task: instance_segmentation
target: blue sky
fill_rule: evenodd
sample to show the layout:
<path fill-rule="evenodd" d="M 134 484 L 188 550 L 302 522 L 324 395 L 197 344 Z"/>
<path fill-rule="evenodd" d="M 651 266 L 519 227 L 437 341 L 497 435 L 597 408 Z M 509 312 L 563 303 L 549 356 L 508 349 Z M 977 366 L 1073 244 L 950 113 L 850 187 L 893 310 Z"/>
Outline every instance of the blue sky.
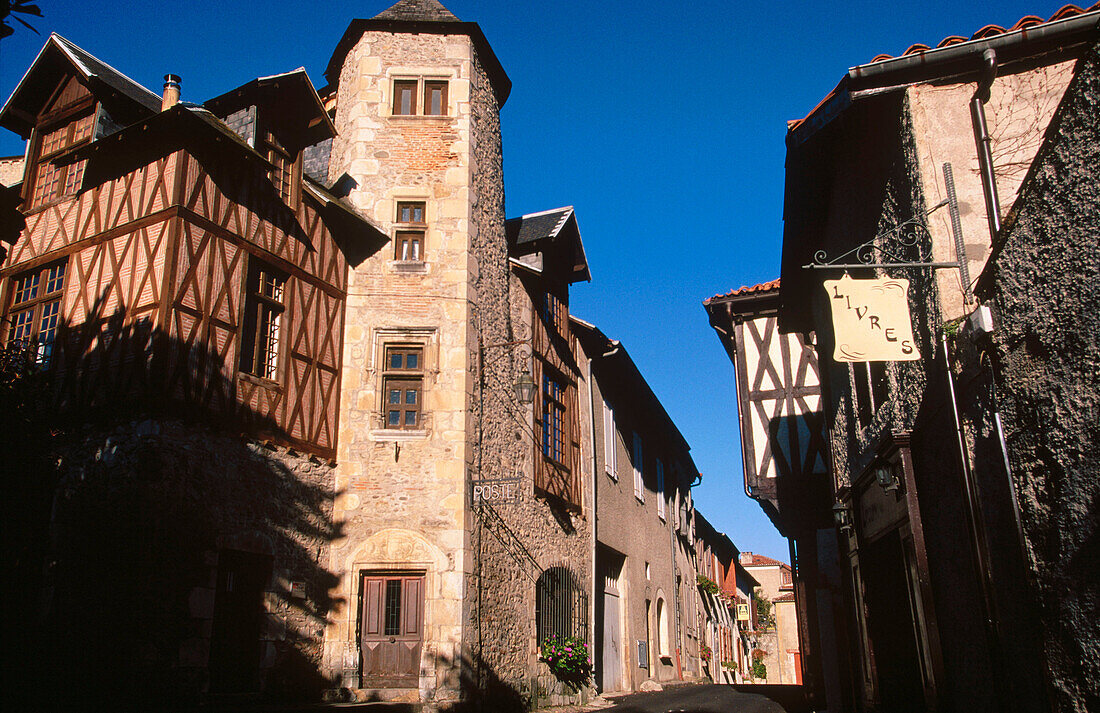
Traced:
<path fill-rule="evenodd" d="M 785 121 L 803 116 L 837 83 L 848 68 L 882 54 L 898 55 L 915 42 L 934 45 L 950 34 L 969 36 L 987 23 L 1009 26 L 1028 13 L 1048 19 L 1061 5 L 1051 0 L 956 3 L 942 1 L 737 3 L 701 0 L 689 3 L 442 0 L 462 20 L 478 22 L 512 80 L 514 89 L 502 113 L 508 216 L 574 204 L 594 279 L 573 290 L 571 311 L 624 343 L 690 444 L 704 481 L 695 491 L 697 506 L 741 548 L 787 560 L 787 546 L 743 488 L 732 367 L 707 321 L 701 300 L 718 293 L 778 277 L 781 238 Z M 303 66 L 318 85 L 333 49 L 352 18 L 371 17 L 392 4 L 387 0 L 239 3 L 209 0 L 93 3 L 40 1 L 45 18 L 30 20 L 42 37 L 18 27 L 15 35 L 0 42 L 0 94 L 6 99 L 52 30 L 159 93 L 166 72 L 182 75 L 183 99 L 200 102 L 253 79 Z M 18 136 L 0 129 L 0 157 L 24 152 Z"/>

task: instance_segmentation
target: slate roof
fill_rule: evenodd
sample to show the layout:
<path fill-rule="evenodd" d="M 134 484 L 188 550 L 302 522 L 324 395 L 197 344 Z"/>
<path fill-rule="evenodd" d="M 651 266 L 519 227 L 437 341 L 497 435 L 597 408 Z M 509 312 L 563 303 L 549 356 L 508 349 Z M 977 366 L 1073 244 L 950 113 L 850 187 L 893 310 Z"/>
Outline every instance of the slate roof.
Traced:
<path fill-rule="evenodd" d="M 591 280 L 591 275 L 573 206 L 564 207 L 525 215 L 505 220 L 505 231 L 510 247 L 521 248 L 529 245 L 528 254 L 533 248 L 533 243 L 544 240 L 556 241 L 560 237 L 571 241 L 574 254 L 574 273 L 570 278 L 571 283 L 580 279 Z"/>
<path fill-rule="evenodd" d="M 32 86 L 38 83 L 28 84 L 28 79 L 40 66 L 46 71 L 58 71 L 54 52 L 60 52 L 86 80 L 97 81 L 151 113 L 160 112 L 161 97 L 56 33 L 52 33 L 0 111 L 0 124 L 27 138 L 33 126 L 33 117 L 49 97 L 44 95 L 42 87 Z M 51 92 L 54 86 L 48 86 Z"/>
<path fill-rule="evenodd" d="M 1046 20 L 1034 15 L 1024 16 L 1009 28 L 992 24 L 984 26 L 968 38 L 956 35 L 946 37 L 934 47 L 924 44 L 913 44 L 897 57 L 886 54 L 877 55 L 869 63 L 851 68 L 834 89 L 827 94 L 805 117 L 787 122 L 789 136 L 805 124 L 816 118 L 822 122 L 827 122 L 832 112 L 842 110 L 843 106 L 833 106 L 837 100 L 847 94 L 853 80 L 859 79 L 869 70 L 873 71 L 888 63 L 897 63 L 904 58 L 927 54 L 928 59 L 922 58 L 922 64 L 935 55 L 953 46 L 998 39 L 1003 35 L 1018 33 L 1026 36 L 1038 27 L 1068 20 L 1100 10 L 1100 1 L 1084 10 L 1073 4 L 1066 4 Z"/>
<path fill-rule="evenodd" d="M 422 34 L 464 34 L 469 36 L 474 45 L 477 55 L 489 77 L 499 107 L 504 107 L 511 90 L 511 82 L 477 23 L 461 21 L 436 0 L 402 0 L 371 19 L 353 19 L 337 44 L 323 74 L 330 85 L 321 93 L 334 92 L 337 86 L 344 59 L 365 32 L 372 30 L 397 33 Z"/>
<path fill-rule="evenodd" d="M 511 239 L 514 235 L 514 241 L 518 246 L 538 240 L 557 237 L 573 212 L 573 207 L 569 206 L 538 213 L 534 213 L 507 220 L 505 224 L 507 233 Z"/>
<path fill-rule="evenodd" d="M 457 17 L 436 0 L 400 0 L 394 5 L 375 16 L 374 19 L 387 20 L 433 22 L 449 22 L 460 21 Z"/>

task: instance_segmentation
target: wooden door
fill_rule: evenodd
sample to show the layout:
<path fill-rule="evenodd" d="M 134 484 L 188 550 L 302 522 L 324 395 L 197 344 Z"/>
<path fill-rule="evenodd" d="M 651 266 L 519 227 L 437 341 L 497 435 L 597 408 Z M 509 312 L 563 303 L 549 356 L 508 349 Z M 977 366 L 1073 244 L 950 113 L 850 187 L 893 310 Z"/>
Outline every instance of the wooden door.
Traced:
<path fill-rule="evenodd" d="M 216 593 L 209 661 L 211 692 L 216 693 L 246 693 L 259 691 L 259 668 L 261 657 L 261 637 L 265 612 L 263 594 L 272 573 L 272 557 L 244 552 L 226 550 L 219 553 Z"/>
<path fill-rule="evenodd" d="M 419 668 L 423 637 L 424 575 L 386 575 L 364 574 L 362 578 L 360 616 L 361 688 L 417 688 L 419 684 Z"/>

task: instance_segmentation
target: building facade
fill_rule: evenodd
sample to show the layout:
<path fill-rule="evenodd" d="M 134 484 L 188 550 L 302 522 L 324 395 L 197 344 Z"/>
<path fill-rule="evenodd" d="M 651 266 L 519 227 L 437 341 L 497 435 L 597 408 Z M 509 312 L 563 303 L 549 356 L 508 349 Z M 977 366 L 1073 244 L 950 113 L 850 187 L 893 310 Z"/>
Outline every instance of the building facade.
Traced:
<path fill-rule="evenodd" d="M 985 269 L 994 245 L 1007 239 L 1001 217 L 1013 212 L 1041 148 L 1060 124 L 1053 122 L 1082 85 L 1097 38 L 1098 8 L 1065 7 L 1048 20 L 1028 16 L 1011 28 L 985 27 L 969 39 L 949 38 L 936 47 L 916 46 L 902 55 L 853 68 L 813 113 L 789 126 L 782 287 L 777 320 L 781 333 L 812 335 L 818 354 L 848 614 L 845 626 L 854 645 L 848 705 L 863 710 L 946 710 L 966 699 L 973 706 L 1004 710 L 1083 709 L 1092 674 L 1076 664 L 1064 665 L 1056 651 L 1090 645 L 1096 631 L 1087 627 L 1069 635 L 1042 612 L 1038 593 L 1057 588 L 1050 576 L 1055 561 L 1032 538 L 1057 526 L 1045 498 L 1019 477 L 1011 446 L 986 384 L 991 368 L 983 338 L 993 326 L 972 291 L 973 278 Z M 917 360 L 887 362 L 846 362 L 833 355 L 838 342 L 821 278 L 837 277 L 846 268 L 856 277 L 906 278 Z M 1089 585 L 1070 576 L 1058 596 L 1073 600 Z M 1067 188 L 1065 200 L 1089 216 L 1089 196 Z M 1087 496 L 1078 488 L 1057 507 Z M 1018 301 L 1047 304 L 1031 293 Z M 1021 439 L 1029 427 L 1018 424 Z"/>
<path fill-rule="evenodd" d="M 702 601 L 696 586 L 693 510 L 690 488 L 698 476 L 686 442 L 657 400 L 622 344 L 607 338 L 598 328 L 574 318 L 574 328 L 591 370 L 590 390 L 595 466 L 597 573 L 595 636 L 597 681 L 602 691 L 635 691 L 653 687 L 645 684 L 697 679 L 704 676 L 699 653 L 705 642 Z"/>

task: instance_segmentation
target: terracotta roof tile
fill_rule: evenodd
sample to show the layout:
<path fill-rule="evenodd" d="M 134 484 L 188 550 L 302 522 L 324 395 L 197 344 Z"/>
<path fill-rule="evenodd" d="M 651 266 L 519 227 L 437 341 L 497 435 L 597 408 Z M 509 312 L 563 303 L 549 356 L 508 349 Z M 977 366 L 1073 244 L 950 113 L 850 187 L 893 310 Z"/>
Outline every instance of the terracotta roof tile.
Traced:
<path fill-rule="evenodd" d="M 1047 20 L 1035 15 L 1027 15 L 1021 18 L 1009 29 L 993 24 L 985 25 L 968 38 L 957 35 L 952 35 L 945 38 L 936 45 L 936 49 L 964 42 L 984 39 L 1009 32 L 1018 31 L 1048 22 L 1052 22 L 1094 11 L 1100 10 L 1100 1 L 1084 9 L 1072 4 L 1064 5 Z M 814 114 L 836 94 L 843 84 L 843 80 L 832 90 L 802 119 L 790 120 L 787 123 L 788 132 L 792 132 Z M 929 45 L 916 43 L 907 48 L 900 56 L 914 55 L 931 50 Z M 895 58 L 889 54 L 879 54 L 870 60 L 870 64 Z"/>
<path fill-rule="evenodd" d="M 732 290 L 724 294 L 717 294 L 710 298 L 704 301 L 704 304 L 708 304 L 713 300 L 730 297 L 766 292 L 779 289 L 780 283 L 779 278 L 768 282 L 750 286 L 743 286 L 735 290 Z"/>
<path fill-rule="evenodd" d="M 752 556 L 752 562 L 742 564 L 746 567 L 755 566 L 775 566 L 790 567 L 785 563 L 766 556 L 754 553 L 744 553 Z"/>
<path fill-rule="evenodd" d="M 774 603 L 795 602 L 796 600 L 795 595 L 792 591 L 787 593 L 781 594 L 775 597 L 771 601 Z"/>

